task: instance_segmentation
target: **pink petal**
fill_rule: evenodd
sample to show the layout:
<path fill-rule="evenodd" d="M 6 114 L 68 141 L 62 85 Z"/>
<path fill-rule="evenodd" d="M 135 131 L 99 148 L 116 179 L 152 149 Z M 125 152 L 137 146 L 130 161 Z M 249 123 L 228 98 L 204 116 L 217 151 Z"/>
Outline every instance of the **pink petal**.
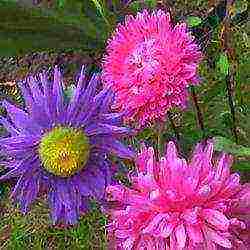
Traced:
<path fill-rule="evenodd" d="M 216 210 L 210 209 L 204 209 L 202 212 L 204 218 L 207 222 L 213 226 L 214 226 L 219 229 L 224 231 L 228 229 L 230 222 L 223 213 L 220 212 Z"/>
<path fill-rule="evenodd" d="M 210 142 L 208 142 L 207 147 L 206 145 L 205 151 L 207 158 L 209 161 L 212 159 L 213 151 L 213 147 L 214 149 L 213 144 L 210 140 Z"/>
<path fill-rule="evenodd" d="M 177 226 L 175 230 L 175 234 L 178 246 L 181 248 L 184 248 L 185 246 L 187 237 L 184 225 L 182 224 L 181 224 Z"/>
<path fill-rule="evenodd" d="M 211 241 L 207 241 L 206 244 L 207 245 L 203 248 L 201 249 L 204 250 L 204 249 L 211 250 L 217 250 L 218 249 L 216 244 L 215 243 Z"/>
<path fill-rule="evenodd" d="M 153 175 L 154 165 L 154 150 L 151 146 L 148 150 L 149 158 L 147 162 L 147 172 L 149 175 Z"/>
<path fill-rule="evenodd" d="M 164 238 L 170 237 L 169 236 L 173 231 L 176 225 L 175 223 L 164 220 L 163 219 L 159 226 L 159 236 L 163 237 Z"/>
<path fill-rule="evenodd" d="M 107 198 L 107 200 L 112 201 L 121 201 L 123 200 L 125 191 L 124 187 L 123 187 L 119 185 L 115 185 L 111 186 L 111 185 L 106 188 Z"/>
<path fill-rule="evenodd" d="M 176 243 L 176 238 L 174 234 L 173 233 L 170 237 L 170 250 L 177 250 L 178 248 L 177 241 Z"/>
<path fill-rule="evenodd" d="M 232 160 L 233 159 L 229 156 L 223 153 L 219 160 L 217 166 L 214 178 L 217 180 L 219 180 L 223 181 L 227 178 L 229 177 L 230 172 L 230 168 Z"/>
<path fill-rule="evenodd" d="M 158 225 L 162 219 L 168 216 L 168 214 L 162 214 L 160 213 L 156 215 L 149 223 L 142 231 L 144 233 L 149 233 L 153 231 Z"/>
<path fill-rule="evenodd" d="M 130 235 L 131 231 L 132 230 L 116 230 L 115 232 L 115 236 L 118 238 L 126 238 Z"/>
<path fill-rule="evenodd" d="M 199 210 L 197 206 L 196 208 L 192 209 L 188 209 L 183 212 L 185 213 L 182 213 L 182 217 L 187 223 L 188 224 L 196 224 L 198 221 L 198 216 Z"/>
<path fill-rule="evenodd" d="M 135 239 L 133 238 L 128 238 L 123 244 L 123 248 L 126 250 L 132 250 L 134 243 Z"/>
<path fill-rule="evenodd" d="M 136 249 L 140 250 L 143 249 L 154 249 L 156 248 L 155 244 L 154 239 L 153 237 L 141 237 L 140 241 L 139 242 L 136 247 Z"/>
<path fill-rule="evenodd" d="M 234 195 L 238 190 L 240 186 L 240 178 L 239 174 L 235 173 L 234 174 L 230 174 L 232 175 L 225 181 L 225 185 L 224 189 L 221 193 L 221 197 L 226 197 Z"/>
<path fill-rule="evenodd" d="M 175 142 L 170 141 L 167 145 L 167 152 L 166 157 L 167 155 L 167 160 L 170 162 L 175 161 L 177 157 L 177 152 L 176 147 L 174 143 Z"/>
<path fill-rule="evenodd" d="M 201 226 L 193 225 L 186 225 L 186 229 L 189 239 L 190 239 L 195 243 L 201 243 L 205 240 L 204 239 L 201 228 L 199 227 Z"/>
<path fill-rule="evenodd" d="M 207 240 L 210 240 L 223 247 L 228 248 L 232 248 L 232 245 L 230 241 L 217 233 L 217 232 L 207 227 L 206 228 L 204 231 L 207 237 Z"/>

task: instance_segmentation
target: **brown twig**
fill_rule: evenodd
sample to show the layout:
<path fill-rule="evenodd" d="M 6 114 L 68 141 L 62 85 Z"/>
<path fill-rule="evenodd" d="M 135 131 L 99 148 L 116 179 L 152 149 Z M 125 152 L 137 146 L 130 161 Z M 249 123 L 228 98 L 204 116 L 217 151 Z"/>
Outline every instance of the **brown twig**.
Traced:
<path fill-rule="evenodd" d="M 156 156 L 158 160 L 159 160 L 162 154 L 162 136 L 164 128 L 164 123 L 162 122 L 158 122 L 160 123 L 156 124 L 156 148 L 157 148 L 156 152 Z"/>
<path fill-rule="evenodd" d="M 236 120 L 235 107 L 233 99 L 233 96 L 232 91 L 233 93 L 232 87 L 234 80 L 234 74 L 231 72 L 229 72 L 226 77 L 226 83 L 227 91 L 228 101 L 230 109 L 232 120 L 232 127 L 231 129 L 233 134 L 235 138 L 235 141 L 237 144 L 238 140 L 236 124 Z"/>
<path fill-rule="evenodd" d="M 228 72 L 225 79 L 227 91 L 228 101 L 229 106 L 232 120 L 232 125 L 231 130 L 237 144 L 238 141 L 237 129 L 236 124 L 236 115 L 234 102 L 233 97 L 234 94 L 233 91 L 234 82 L 235 70 L 236 65 L 234 64 L 235 56 L 234 49 L 230 46 L 231 44 L 230 37 L 231 25 L 229 16 L 227 15 L 223 23 L 224 24 L 222 29 L 221 36 L 221 41 L 220 39 L 222 49 L 226 54 L 230 62 L 230 66 L 228 70 Z M 231 6 L 227 6 L 227 10 L 229 7 Z"/>
<path fill-rule="evenodd" d="M 190 87 L 192 99 L 196 110 L 196 114 L 199 126 L 203 134 L 203 138 L 205 138 L 205 129 L 203 117 L 198 101 L 197 94 L 196 96 L 195 88 L 192 86 Z"/>
<path fill-rule="evenodd" d="M 167 114 L 169 120 L 171 125 L 172 130 L 173 129 L 175 136 L 176 139 L 178 144 L 179 144 L 180 140 L 180 135 L 176 126 L 175 125 L 174 121 L 172 117 L 172 115 L 170 111 L 168 111 Z"/>

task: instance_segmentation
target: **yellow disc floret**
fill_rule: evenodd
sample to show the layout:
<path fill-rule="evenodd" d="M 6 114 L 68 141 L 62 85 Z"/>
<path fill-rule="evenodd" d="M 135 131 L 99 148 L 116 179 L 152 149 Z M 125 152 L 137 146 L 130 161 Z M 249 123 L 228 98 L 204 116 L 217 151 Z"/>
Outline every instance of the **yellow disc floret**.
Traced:
<path fill-rule="evenodd" d="M 88 139 L 82 131 L 73 128 L 63 127 L 56 127 L 49 132 L 44 134 L 39 145 L 39 155 L 42 162 L 43 167 L 49 172 L 57 176 L 63 177 L 67 177 L 71 176 L 83 168 L 88 160 L 90 151 L 90 147 Z"/>

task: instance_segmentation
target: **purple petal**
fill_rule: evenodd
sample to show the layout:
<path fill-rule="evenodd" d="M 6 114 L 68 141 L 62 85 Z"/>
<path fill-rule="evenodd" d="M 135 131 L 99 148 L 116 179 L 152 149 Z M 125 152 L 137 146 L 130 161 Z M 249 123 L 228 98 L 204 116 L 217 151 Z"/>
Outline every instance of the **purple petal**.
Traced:
<path fill-rule="evenodd" d="M 62 79 L 61 74 L 57 66 L 56 66 L 54 70 L 54 77 L 53 94 L 56 101 L 56 106 L 55 106 L 57 113 L 57 115 L 59 115 L 61 111 L 62 111 L 64 107 L 63 102 L 63 96 Z"/>
<path fill-rule="evenodd" d="M 29 85 L 31 94 L 31 97 L 33 97 L 33 101 L 39 103 L 43 104 L 44 103 L 44 99 L 43 96 L 44 96 L 39 86 L 39 82 L 35 80 L 36 79 L 32 76 L 27 79 L 27 84 Z M 27 91 L 28 91 L 27 88 L 25 92 L 24 90 L 24 93 L 28 94 Z"/>
<path fill-rule="evenodd" d="M 81 96 L 81 100 L 80 98 L 79 102 L 82 107 L 81 107 L 84 112 L 87 112 L 90 106 L 90 101 L 93 102 L 93 97 L 96 92 L 96 89 L 99 83 L 99 78 L 101 77 L 97 74 L 94 74 L 89 82 L 87 87 L 83 94 Z"/>
<path fill-rule="evenodd" d="M 0 142 L 2 146 L 9 149 L 14 148 L 16 149 L 20 147 L 22 148 L 25 147 L 31 147 L 35 146 L 38 142 L 39 141 L 39 137 L 33 136 L 27 137 L 29 136 L 18 136 L 16 137 L 12 136 L 14 137 L 9 137 L 0 139 Z"/>
<path fill-rule="evenodd" d="M 60 202 L 66 207 L 69 208 L 71 207 L 71 199 L 69 189 L 69 185 L 68 181 L 63 179 L 57 178 L 56 183 L 56 188 Z"/>
<path fill-rule="evenodd" d="M 124 127 L 120 127 L 114 126 L 108 124 L 104 124 L 98 123 L 100 124 L 92 124 L 84 129 L 85 133 L 89 136 L 101 134 L 111 134 L 111 136 L 114 135 L 126 135 L 130 133 L 132 131 L 128 128 Z"/>
<path fill-rule="evenodd" d="M 83 196 L 91 196 L 93 194 L 91 189 L 88 183 L 87 179 L 85 179 L 82 177 L 78 175 L 77 174 L 73 181 L 74 185 L 76 186 L 78 190 L 81 194 Z"/>
<path fill-rule="evenodd" d="M 88 184 L 94 194 L 95 198 L 100 199 L 103 197 L 105 189 L 105 177 L 103 173 L 100 170 L 96 169 L 94 170 L 96 171 L 91 171 L 91 174 L 90 172 L 85 174 L 88 181 Z M 90 167 L 91 169 L 91 166 Z"/>
<path fill-rule="evenodd" d="M 102 122 L 105 123 L 114 125 L 118 125 L 122 124 L 123 120 L 123 118 L 124 114 L 122 113 L 112 113 L 108 114 L 103 114 L 101 115 L 101 119 L 103 119 Z"/>
<path fill-rule="evenodd" d="M 101 110 L 99 111 L 104 113 L 109 111 L 111 102 L 113 98 L 113 94 L 110 89 L 107 89 L 103 90 L 95 96 L 94 100 L 96 104 L 100 109 Z"/>
<path fill-rule="evenodd" d="M 16 136 L 20 133 L 18 129 L 13 126 L 6 118 L 0 117 L 0 121 L 1 123 L 7 130 L 12 136 Z"/>
<path fill-rule="evenodd" d="M 36 134 L 40 132 L 41 128 L 29 118 L 29 115 L 24 111 L 7 102 L 4 101 L 3 104 L 4 106 L 7 110 L 8 114 L 13 122 L 17 128 L 27 130 L 27 132 L 34 134 Z"/>
<path fill-rule="evenodd" d="M 0 180 L 4 180 L 9 179 L 11 178 L 20 176 L 26 172 L 27 172 L 27 170 L 31 171 L 33 167 L 33 165 L 38 164 L 38 157 L 35 155 L 29 155 L 29 156 L 23 159 L 15 164 L 14 165 L 10 171 L 0 177 Z"/>
<path fill-rule="evenodd" d="M 33 97 L 30 90 L 30 89 L 27 88 L 26 83 L 27 82 L 21 82 L 19 85 L 23 96 L 25 101 L 26 108 L 27 108 L 30 113 L 31 110 L 32 105 L 33 107 L 34 101 Z"/>
<path fill-rule="evenodd" d="M 85 74 L 84 73 L 84 66 L 82 66 L 80 75 L 77 86 L 72 97 L 68 106 L 67 112 L 68 112 L 67 116 L 67 120 L 70 120 L 71 116 L 72 118 L 73 113 L 75 113 L 79 107 L 79 100 L 82 93 L 82 91 L 84 87 Z"/>
<path fill-rule="evenodd" d="M 78 113 L 75 117 L 75 118 L 72 117 L 69 123 L 76 126 L 80 126 L 83 127 L 87 125 L 85 124 L 91 123 L 91 119 L 96 113 L 96 106 L 92 103 L 90 103 L 90 107 L 89 110 L 85 111 L 82 111 Z"/>
<path fill-rule="evenodd" d="M 56 102 L 52 92 L 53 90 L 53 84 L 48 81 L 47 77 L 44 72 L 43 74 L 40 74 L 40 80 L 42 84 L 44 90 L 44 94 L 45 100 L 44 104 L 46 112 L 52 121 L 54 121 L 56 116 L 56 110 L 55 108 Z"/>
<path fill-rule="evenodd" d="M 56 191 L 50 191 L 48 197 L 49 202 L 49 206 L 51 210 L 51 217 L 54 225 L 58 220 L 59 220 L 62 209 L 62 204 L 59 199 L 57 194 Z"/>
<path fill-rule="evenodd" d="M 112 153 L 122 158 L 133 158 L 134 156 L 134 152 L 130 150 L 124 145 L 119 141 L 109 137 L 101 137 L 99 138 L 90 138 L 90 141 L 98 148 L 103 150 L 108 153 Z"/>
<path fill-rule="evenodd" d="M 25 189 L 22 198 L 19 198 L 22 200 L 21 205 L 21 209 L 25 214 L 28 210 L 28 208 L 32 201 L 36 198 L 39 191 L 40 183 L 40 177 L 36 174 L 29 179 L 28 184 Z"/>

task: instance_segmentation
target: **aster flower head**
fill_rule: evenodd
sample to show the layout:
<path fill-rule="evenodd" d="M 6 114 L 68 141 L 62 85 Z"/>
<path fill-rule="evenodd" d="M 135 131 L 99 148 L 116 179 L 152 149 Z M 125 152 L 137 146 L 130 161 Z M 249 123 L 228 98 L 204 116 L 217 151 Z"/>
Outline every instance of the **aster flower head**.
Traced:
<path fill-rule="evenodd" d="M 76 223 L 80 213 L 87 211 L 89 207 L 89 198 L 94 198 L 102 200 L 106 185 L 112 182 L 110 164 L 107 157 L 107 153 L 112 153 L 123 158 L 131 158 L 134 154 L 122 144 L 118 139 L 129 134 L 130 130 L 125 127 L 121 127 L 121 113 L 110 113 L 110 104 L 114 96 L 109 89 L 98 91 L 100 83 L 98 74 L 93 75 L 89 82 L 87 80 L 82 69 L 78 82 L 71 99 L 67 102 L 64 96 L 61 76 L 57 66 L 54 71 L 54 79 L 50 82 L 45 73 L 36 78 L 30 77 L 20 85 L 26 104 L 25 111 L 7 102 L 3 103 L 8 113 L 7 118 L 1 118 L 1 123 L 9 130 L 10 136 L 0 139 L 0 149 L 10 158 L 5 164 L 7 168 L 7 172 L 0 180 L 14 177 L 18 179 L 11 197 L 19 204 L 22 211 L 27 212 L 30 204 L 42 193 L 47 193 L 49 205 L 53 222 L 72 224 Z"/>
<path fill-rule="evenodd" d="M 172 25 L 169 14 L 161 10 L 156 11 L 151 14 L 145 10 L 134 17 L 131 15 L 126 16 L 124 24 L 119 24 L 112 37 L 108 42 L 107 49 L 103 64 L 103 79 L 105 86 L 110 87 L 114 90 L 116 95 L 115 108 L 125 110 L 127 114 L 125 118 L 128 122 L 133 123 L 140 127 L 157 119 L 164 120 L 166 113 L 170 108 L 175 107 L 185 108 L 188 94 L 186 89 L 190 83 L 197 83 L 197 68 L 201 58 L 201 53 L 187 30 L 185 23 Z"/>
<path fill-rule="evenodd" d="M 181 249 L 191 250 L 220 249 L 250 249 L 250 184 L 241 185 L 238 173 L 230 174 L 230 167 L 232 163 L 232 157 L 223 153 L 217 159 L 213 159 L 213 145 L 210 141 L 205 148 L 201 143 L 196 148 L 189 162 L 178 156 L 176 148 L 173 142 L 168 142 L 166 156 L 156 162 L 153 148 L 143 148 L 136 161 L 137 167 L 137 173 L 131 179 L 132 184 L 130 188 L 119 185 L 110 185 L 107 189 L 107 198 L 115 204 L 111 210 L 111 221 L 108 228 L 111 237 L 115 238 L 115 249 L 157 249 L 161 250 L 168 249 L 174 250 Z"/>

